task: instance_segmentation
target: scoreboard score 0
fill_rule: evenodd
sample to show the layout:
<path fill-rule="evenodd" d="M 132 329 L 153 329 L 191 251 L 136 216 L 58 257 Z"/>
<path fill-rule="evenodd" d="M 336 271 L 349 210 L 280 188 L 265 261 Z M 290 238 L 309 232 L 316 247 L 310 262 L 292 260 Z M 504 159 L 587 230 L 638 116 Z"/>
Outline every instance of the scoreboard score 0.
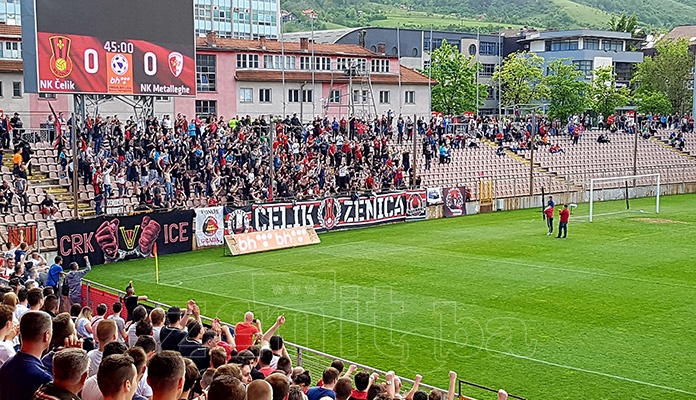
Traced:
<path fill-rule="evenodd" d="M 193 10 L 191 0 L 108 1 L 104 0 L 22 0 L 23 36 L 31 35 L 34 42 L 26 41 L 29 45 L 36 44 L 25 56 L 25 86 L 28 91 L 42 93 L 73 93 L 127 95 L 196 96 L 195 46 L 193 28 Z M 25 7 L 33 7 L 33 21 L 26 19 L 29 26 L 25 25 Z M 80 23 L 63 18 L 70 15 L 79 15 Z M 35 68 L 27 68 L 32 66 L 31 50 L 35 50 Z"/>

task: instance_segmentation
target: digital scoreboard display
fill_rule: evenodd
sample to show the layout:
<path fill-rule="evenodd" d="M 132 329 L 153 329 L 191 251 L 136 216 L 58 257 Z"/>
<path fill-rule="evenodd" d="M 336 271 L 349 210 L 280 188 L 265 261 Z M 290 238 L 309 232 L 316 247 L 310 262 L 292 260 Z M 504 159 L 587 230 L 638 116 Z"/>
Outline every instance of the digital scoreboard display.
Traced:
<path fill-rule="evenodd" d="M 22 13 L 26 91 L 41 93 L 65 93 L 174 96 L 196 96 L 195 42 L 192 0 L 23 0 Z"/>

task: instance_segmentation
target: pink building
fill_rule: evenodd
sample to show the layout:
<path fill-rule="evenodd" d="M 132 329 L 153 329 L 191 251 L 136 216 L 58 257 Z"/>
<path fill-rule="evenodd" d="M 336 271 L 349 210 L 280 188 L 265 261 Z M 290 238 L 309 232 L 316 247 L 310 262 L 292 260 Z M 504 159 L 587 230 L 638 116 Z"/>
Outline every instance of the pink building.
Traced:
<path fill-rule="evenodd" d="M 249 40 L 218 38 L 212 33 L 205 38 L 199 38 L 197 44 L 197 58 L 198 92 L 196 99 L 176 99 L 175 112 L 190 116 L 197 114 L 215 114 L 229 118 L 236 115 L 260 115 L 275 116 L 296 114 L 306 121 L 314 116 L 343 117 L 353 113 L 358 116 L 371 117 L 384 115 L 388 112 L 405 115 L 426 114 L 429 104 L 428 78 L 408 68 L 399 65 L 398 58 L 375 53 L 356 45 L 311 43 L 308 39 L 284 43 L 263 39 Z"/>
<path fill-rule="evenodd" d="M 267 116 L 296 115 L 308 122 L 313 116 L 346 117 L 353 113 L 357 116 L 368 118 L 385 115 L 390 111 L 397 115 L 426 115 L 431 104 L 427 77 L 401 65 L 396 57 L 384 55 L 384 48 L 375 53 L 357 45 L 312 43 L 309 39 L 284 43 L 263 38 L 256 40 L 228 39 L 209 34 L 206 38 L 197 38 L 197 96 L 193 98 L 159 96 L 154 98 L 154 112 L 156 116 L 181 114 L 188 116 L 214 114 L 229 119 L 236 115 Z M 0 109 L 7 114 L 19 112 L 26 128 L 36 129 L 46 122 L 50 110 L 49 103 L 57 112 L 64 112 L 67 120 L 73 108 L 72 96 L 65 94 L 30 94 L 24 92 L 21 27 L 0 24 Z M 132 96 L 120 101 L 115 96 L 92 96 L 87 103 L 89 114 L 114 115 L 125 118 L 135 115 Z"/>

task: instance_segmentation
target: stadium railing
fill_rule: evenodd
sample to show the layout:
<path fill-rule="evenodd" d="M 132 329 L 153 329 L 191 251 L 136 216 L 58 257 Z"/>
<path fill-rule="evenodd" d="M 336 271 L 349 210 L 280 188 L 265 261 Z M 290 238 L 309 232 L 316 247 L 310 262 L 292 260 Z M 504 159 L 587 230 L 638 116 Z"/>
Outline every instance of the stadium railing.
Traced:
<path fill-rule="evenodd" d="M 370 372 L 375 372 L 383 376 L 387 373 L 379 369 L 333 355 L 325 353 L 303 346 L 285 341 L 284 343 L 289 355 L 294 355 L 294 365 L 313 371 L 315 375 L 319 373 L 329 366 L 333 360 L 342 360 L 346 366 L 351 365 L 355 365 Z M 121 301 L 125 295 L 125 291 L 120 290 L 89 280 L 83 279 L 83 300 L 85 304 L 93 308 L 100 303 L 104 303 L 109 305 L 116 301 Z M 139 302 L 156 307 L 161 307 L 165 310 L 172 306 L 153 300 L 150 299 Z M 414 380 L 399 376 L 404 389 L 409 389 L 413 386 Z M 463 384 L 470 385 L 474 387 L 487 389 L 497 392 L 497 390 L 487 388 L 483 386 L 464 381 L 460 381 L 460 393 Z M 430 390 L 436 389 L 446 392 L 448 390 L 421 383 L 419 387 Z M 209 323 L 213 321 L 213 318 L 201 316 L 202 321 Z M 459 395 L 462 400 L 477 400 L 475 398 Z M 234 328 L 234 324 L 223 322 Z M 511 396 L 521 400 L 525 400 L 521 397 Z"/>

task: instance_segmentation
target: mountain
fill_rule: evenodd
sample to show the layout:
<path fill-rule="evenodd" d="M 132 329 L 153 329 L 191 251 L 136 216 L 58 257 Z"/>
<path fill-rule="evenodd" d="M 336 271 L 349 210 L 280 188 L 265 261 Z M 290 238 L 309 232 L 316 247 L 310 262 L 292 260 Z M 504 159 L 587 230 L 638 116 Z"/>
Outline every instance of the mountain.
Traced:
<path fill-rule="evenodd" d="M 313 9 L 319 13 L 314 29 L 329 29 L 343 27 L 374 26 L 392 27 L 398 25 L 404 28 L 439 29 L 450 29 L 464 31 L 474 31 L 478 28 L 485 28 L 490 31 L 506 27 L 532 26 L 539 28 L 557 28 L 561 29 L 588 28 L 606 29 L 611 16 L 624 13 L 637 15 L 641 26 L 651 30 L 667 30 L 676 25 L 696 23 L 696 0 L 399 0 L 281 0 L 281 7 L 300 17 L 299 22 L 286 24 L 286 30 L 292 31 L 309 29 L 309 22 L 302 14 L 303 10 Z"/>

